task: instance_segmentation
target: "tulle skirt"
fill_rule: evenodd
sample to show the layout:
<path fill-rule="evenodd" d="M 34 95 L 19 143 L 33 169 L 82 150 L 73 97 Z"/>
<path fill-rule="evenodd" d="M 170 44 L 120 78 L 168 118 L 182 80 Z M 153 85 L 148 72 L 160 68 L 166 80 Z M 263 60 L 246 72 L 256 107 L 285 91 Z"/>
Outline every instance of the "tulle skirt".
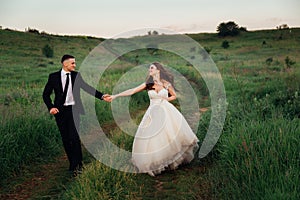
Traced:
<path fill-rule="evenodd" d="M 139 173 L 158 174 L 167 169 L 176 169 L 181 163 L 188 163 L 193 160 L 194 154 L 198 147 L 198 139 L 183 116 L 172 104 L 165 100 L 159 99 L 154 99 L 150 101 L 150 105 L 145 114 L 137 130 L 133 144 L 132 155 L 132 162 L 137 168 Z"/>

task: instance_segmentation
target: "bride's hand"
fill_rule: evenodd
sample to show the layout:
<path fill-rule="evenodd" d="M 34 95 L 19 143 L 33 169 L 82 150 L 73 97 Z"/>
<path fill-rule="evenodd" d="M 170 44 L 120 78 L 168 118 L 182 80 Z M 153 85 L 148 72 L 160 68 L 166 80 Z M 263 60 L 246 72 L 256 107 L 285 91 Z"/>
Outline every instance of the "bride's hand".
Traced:
<path fill-rule="evenodd" d="M 103 96 L 103 100 L 107 102 L 111 102 L 111 95 L 107 94 L 104 94 Z"/>
<path fill-rule="evenodd" d="M 116 99 L 117 96 L 115 95 L 111 95 L 110 98 L 112 102 L 114 99 Z"/>

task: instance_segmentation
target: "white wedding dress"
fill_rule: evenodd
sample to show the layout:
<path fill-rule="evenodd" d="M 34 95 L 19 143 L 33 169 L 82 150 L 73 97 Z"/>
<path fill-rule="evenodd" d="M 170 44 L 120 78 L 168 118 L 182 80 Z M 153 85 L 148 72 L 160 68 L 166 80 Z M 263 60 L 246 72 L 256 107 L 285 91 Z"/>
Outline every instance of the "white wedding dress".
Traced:
<path fill-rule="evenodd" d="M 189 163 L 194 158 L 194 154 L 198 147 L 198 139 L 191 129 L 184 117 L 174 106 L 165 99 L 168 97 L 168 90 L 164 88 L 157 93 L 155 90 L 149 90 L 148 93 L 150 100 L 150 105 L 145 114 L 138 128 L 134 139 L 132 153 L 132 162 L 137 168 L 139 173 L 147 173 L 151 175 L 159 174 L 166 169 L 176 169 L 181 163 Z"/>

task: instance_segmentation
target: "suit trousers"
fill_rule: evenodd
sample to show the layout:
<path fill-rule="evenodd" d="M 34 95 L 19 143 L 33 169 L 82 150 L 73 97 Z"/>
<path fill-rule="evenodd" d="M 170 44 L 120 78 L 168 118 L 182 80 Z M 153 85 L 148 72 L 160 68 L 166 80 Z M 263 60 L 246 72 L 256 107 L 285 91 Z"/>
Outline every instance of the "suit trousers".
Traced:
<path fill-rule="evenodd" d="M 63 106 L 55 116 L 56 122 L 60 132 L 64 148 L 68 158 L 69 162 L 69 171 L 73 171 L 77 169 L 75 168 L 82 167 L 82 154 L 81 143 L 77 129 L 79 130 L 80 116 L 81 115 L 72 112 L 72 106 Z"/>

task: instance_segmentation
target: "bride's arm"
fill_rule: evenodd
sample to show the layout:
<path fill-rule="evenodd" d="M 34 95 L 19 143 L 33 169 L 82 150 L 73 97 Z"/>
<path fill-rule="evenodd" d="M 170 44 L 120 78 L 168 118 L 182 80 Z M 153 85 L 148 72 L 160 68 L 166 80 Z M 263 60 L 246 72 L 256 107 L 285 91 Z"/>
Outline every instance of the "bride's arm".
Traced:
<path fill-rule="evenodd" d="M 146 84 L 144 83 L 134 88 L 130 89 L 129 89 L 118 94 L 110 96 L 112 97 L 112 101 L 113 100 L 118 97 L 126 96 L 130 96 L 145 89 L 146 88 Z"/>
<path fill-rule="evenodd" d="M 176 94 L 174 89 L 171 84 L 169 87 L 168 85 L 168 91 L 171 96 L 170 95 L 167 99 L 167 101 L 172 101 L 176 99 Z"/>
<path fill-rule="evenodd" d="M 164 87 L 165 88 L 169 91 L 167 92 L 171 95 L 169 97 L 165 98 L 167 101 L 172 101 L 176 99 L 176 97 L 177 99 L 175 90 L 172 85 L 172 84 L 167 81 L 163 81 Z"/>

